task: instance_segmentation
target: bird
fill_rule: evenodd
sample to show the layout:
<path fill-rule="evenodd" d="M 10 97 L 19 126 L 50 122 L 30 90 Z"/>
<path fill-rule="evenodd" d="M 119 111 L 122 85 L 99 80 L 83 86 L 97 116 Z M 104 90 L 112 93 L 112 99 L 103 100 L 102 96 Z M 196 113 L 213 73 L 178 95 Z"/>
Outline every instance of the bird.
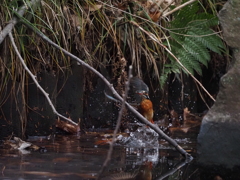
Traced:
<path fill-rule="evenodd" d="M 138 77 L 134 77 L 130 79 L 129 90 L 129 98 L 131 102 L 130 104 L 132 105 L 136 105 L 137 103 L 137 108 L 138 110 L 142 115 L 144 117 L 150 122 L 154 124 L 153 118 L 154 114 L 153 108 L 153 104 L 149 97 L 149 89 L 147 85 L 139 78 Z M 95 142 L 96 145 L 103 145 L 111 142 L 111 140 L 109 139 L 100 139 Z M 120 102 L 112 96 L 107 94 L 108 93 L 104 92 L 106 97 L 111 100 L 116 102 Z M 123 176 L 124 178 L 130 174 L 121 174 L 118 176 Z M 129 176 L 128 179 L 131 179 Z M 134 175 L 133 179 L 135 177 Z"/>
<path fill-rule="evenodd" d="M 130 81 L 130 92 L 133 94 L 134 98 L 138 105 L 137 108 L 138 110 L 142 115 L 144 117 L 149 121 L 152 123 L 154 123 L 153 118 L 154 113 L 153 108 L 153 104 L 149 97 L 149 89 L 147 85 L 143 82 L 143 80 L 138 77 L 132 77 Z"/>

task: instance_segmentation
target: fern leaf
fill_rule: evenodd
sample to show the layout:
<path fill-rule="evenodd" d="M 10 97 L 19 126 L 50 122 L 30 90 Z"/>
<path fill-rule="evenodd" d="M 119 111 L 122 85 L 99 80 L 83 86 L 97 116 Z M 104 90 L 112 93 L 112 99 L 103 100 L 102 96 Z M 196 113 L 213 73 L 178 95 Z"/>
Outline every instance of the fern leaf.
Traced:
<path fill-rule="evenodd" d="M 208 49 L 206 49 L 206 47 L 194 40 L 196 39 L 192 37 L 186 37 L 184 43 L 186 44 L 183 47 L 185 48 L 187 52 L 191 53 L 192 56 L 197 60 L 206 66 L 207 66 L 208 62 L 210 59 L 210 55 L 208 51 Z"/>
<path fill-rule="evenodd" d="M 174 55 L 178 58 L 184 67 L 192 74 L 197 73 L 202 76 L 202 67 L 203 65 L 207 67 L 210 60 L 210 50 L 219 54 L 224 50 L 224 45 L 222 41 L 214 32 L 211 28 L 219 24 L 217 16 L 203 12 L 204 13 L 199 13 L 200 6 L 198 2 L 194 2 L 194 3 L 181 9 L 181 10 L 174 15 L 174 20 L 170 22 L 169 30 L 170 37 L 168 40 L 168 44 L 166 44 Z M 161 80 L 166 80 L 167 75 L 172 72 L 173 73 L 178 73 L 182 70 L 184 73 L 188 74 L 176 61 L 174 58 L 169 55 L 168 56 L 170 60 L 169 64 L 164 64 L 164 72 L 162 73 Z"/>
<path fill-rule="evenodd" d="M 202 72 L 201 67 L 198 61 L 196 61 L 196 60 L 192 55 L 191 53 L 187 52 L 181 51 L 179 55 L 179 59 L 186 69 L 192 74 L 194 74 L 194 70 L 195 71 L 199 74 L 202 75 Z M 183 68 L 182 70 L 187 74 L 188 74 Z"/>
<path fill-rule="evenodd" d="M 212 30 L 205 30 L 204 32 L 200 31 L 202 30 L 196 29 L 192 31 L 188 31 L 188 33 L 187 34 L 193 37 L 197 43 L 200 43 L 207 48 L 216 53 L 221 54 L 221 50 L 225 48 L 224 47 L 222 40 L 216 35 L 214 35 Z"/>
<path fill-rule="evenodd" d="M 199 6 L 197 1 L 189 6 L 183 8 L 177 13 L 176 17 L 170 24 L 171 29 L 170 34 L 171 40 L 169 40 L 170 48 L 172 52 L 191 73 L 194 74 L 194 71 L 201 75 L 202 73 L 202 65 L 207 67 L 210 59 L 210 51 L 212 51 L 220 54 L 224 46 L 222 40 L 218 36 L 213 34 L 211 27 L 218 25 L 218 17 L 211 14 L 205 13 L 199 13 Z M 173 64 L 173 58 L 169 57 Z"/>

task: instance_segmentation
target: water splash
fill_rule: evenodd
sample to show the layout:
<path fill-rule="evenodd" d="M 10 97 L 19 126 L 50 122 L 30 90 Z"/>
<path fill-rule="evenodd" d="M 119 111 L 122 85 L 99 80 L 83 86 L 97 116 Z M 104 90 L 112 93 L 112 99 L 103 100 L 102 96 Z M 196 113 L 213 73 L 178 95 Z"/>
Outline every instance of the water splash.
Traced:
<path fill-rule="evenodd" d="M 129 137 L 123 137 L 121 138 L 121 142 L 128 147 L 145 148 L 145 147 L 150 148 L 158 148 L 159 146 L 158 138 L 159 136 L 155 131 L 150 128 L 146 126 L 141 126 L 143 127 L 139 127 L 136 131 L 130 133 Z"/>

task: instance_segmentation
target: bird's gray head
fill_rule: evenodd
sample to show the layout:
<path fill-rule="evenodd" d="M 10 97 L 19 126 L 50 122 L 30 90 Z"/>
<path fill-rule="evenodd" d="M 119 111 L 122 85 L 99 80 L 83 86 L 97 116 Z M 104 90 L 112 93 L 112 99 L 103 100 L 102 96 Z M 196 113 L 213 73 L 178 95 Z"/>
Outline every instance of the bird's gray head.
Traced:
<path fill-rule="evenodd" d="M 144 98 L 149 99 L 150 99 L 147 91 L 143 90 L 139 90 L 135 92 L 137 93 L 135 94 L 137 94 Z"/>

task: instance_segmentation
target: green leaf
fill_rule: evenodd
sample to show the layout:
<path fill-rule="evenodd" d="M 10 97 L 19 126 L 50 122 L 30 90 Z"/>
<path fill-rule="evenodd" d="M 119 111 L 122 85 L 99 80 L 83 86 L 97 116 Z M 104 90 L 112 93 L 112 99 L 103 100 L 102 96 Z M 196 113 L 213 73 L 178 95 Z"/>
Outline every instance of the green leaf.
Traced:
<path fill-rule="evenodd" d="M 205 10 L 203 13 L 199 13 L 200 9 L 198 2 L 192 4 L 183 8 L 178 12 L 174 16 L 174 20 L 170 22 L 170 32 L 169 30 L 170 37 L 168 40 L 169 44 L 168 46 L 171 51 L 179 60 L 186 69 L 192 74 L 197 73 L 202 76 L 202 66 L 208 67 L 208 63 L 211 57 L 210 54 L 211 51 L 215 52 L 219 54 L 224 50 L 224 45 L 220 37 L 215 34 L 211 28 L 218 25 L 218 19 L 216 15 L 206 13 Z M 176 60 L 169 54 L 168 56 L 170 60 L 169 64 L 165 65 L 165 68 L 168 68 L 168 71 L 164 71 L 162 75 L 164 78 L 167 74 L 174 73 L 179 73 L 181 70 L 187 74 L 188 74 L 180 65 L 176 65 Z"/>

